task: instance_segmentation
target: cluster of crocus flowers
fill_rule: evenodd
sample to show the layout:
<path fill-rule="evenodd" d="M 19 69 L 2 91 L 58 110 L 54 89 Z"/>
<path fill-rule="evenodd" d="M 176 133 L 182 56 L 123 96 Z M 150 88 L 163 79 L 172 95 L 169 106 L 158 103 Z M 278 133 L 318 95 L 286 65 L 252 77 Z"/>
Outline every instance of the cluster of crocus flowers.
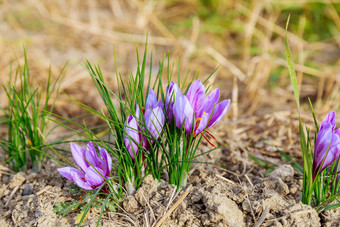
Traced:
<path fill-rule="evenodd" d="M 157 97 L 154 91 L 151 89 L 149 92 L 146 102 L 145 108 L 142 109 L 143 118 L 141 115 L 141 111 L 138 105 L 136 107 L 135 118 L 133 115 L 129 115 L 125 124 L 125 128 L 124 143 L 133 160 L 140 147 L 145 151 L 149 151 L 150 147 L 154 142 L 160 135 L 165 122 L 165 117 L 163 111 L 163 104 L 161 100 L 157 101 Z M 142 119 L 144 119 L 145 123 L 143 125 Z"/>
<path fill-rule="evenodd" d="M 322 121 L 317 135 L 315 144 L 314 149 L 313 172 L 313 180 L 315 179 L 316 175 L 324 170 L 328 166 L 338 159 L 340 152 L 340 129 L 335 130 L 336 124 L 336 118 L 335 113 L 331 111 L 327 115 L 323 121 Z"/>
<path fill-rule="evenodd" d="M 214 90 L 206 96 L 206 91 L 204 86 L 202 82 L 198 80 L 192 82 L 191 86 L 190 86 L 186 95 L 182 94 L 182 93 L 176 84 L 173 82 L 168 86 L 167 93 L 166 103 L 167 111 L 167 115 L 170 121 L 174 118 L 177 127 L 181 128 L 183 125 L 187 134 L 191 134 L 195 137 L 206 129 L 213 126 L 217 123 L 224 117 L 228 110 L 230 103 L 230 99 L 226 99 L 218 103 L 220 96 L 220 89 L 218 88 Z M 211 135 L 207 130 L 206 132 Z"/>
<path fill-rule="evenodd" d="M 86 149 L 71 142 L 71 151 L 74 159 L 77 165 L 80 169 L 72 167 L 68 167 L 60 168 L 58 170 L 60 174 L 76 184 L 79 187 L 86 190 L 95 190 L 99 188 L 106 180 L 110 178 L 110 174 L 112 166 L 112 160 L 109 154 L 105 149 L 98 146 L 96 151 L 95 145 L 91 142 L 89 142 Z M 97 156 L 99 152 L 100 156 Z"/>
<path fill-rule="evenodd" d="M 151 152 L 160 150 L 169 154 L 165 155 L 168 161 L 160 161 L 159 170 L 155 169 L 151 170 L 160 171 L 167 166 L 172 167 L 166 171 L 171 175 L 170 171 L 175 171 L 179 170 L 184 172 L 179 174 L 175 173 L 176 177 L 182 176 L 181 182 L 186 182 L 186 177 L 190 167 L 190 162 L 184 162 L 187 160 L 191 160 L 194 156 L 187 157 L 188 150 L 196 150 L 192 139 L 203 132 L 207 132 L 212 138 L 214 138 L 206 129 L 213 126 L 221 120 L 226 114 L 230 104 L 229 98 L 219 102 L 220 94 L 220 89 L 213 90 L 210 94 L 206 94 L 206 89 L 201 81 L 197 80 L 192 82 L 186 94 L 182 93 L 179 87 L 176 83 L 172 82 L 167 86 L 167 92 L 163 100 L 158 100 L 155 92 L 151 89 L 148 93 L 144 106 L 135 105 L 134 114 L 128 115 L 124 122 L 124 126 L 122 132 L 123 149 L 131 159 L 125 162 L 132 166 L 126 166 L 129 172 L 124 180 L 129 194 L 133 194 L 138 184 L 137 181 L 143 177 L 149 164 L 154 165 L 155 159 L 158 163 L 158 155 Z M 105 149 L 97 147 L 98 154 L 93 143 L 89 143 L 86 150 L 72 143 L 71 149 L 74 159 L 80 170 L 72 167 L 68 167 L 57 169 L 63 176 L 72 181 L 81 188 L 87 190 L 93 190 L 97 189 L 109 178 L 112 165 L 112 161 L 109 155 Z M 171 130 L 167 130 L 164 134 L 166 138 L 158 143 L 155 143 L 162 135 L 166 123 L 172 126 Z M 166 151 L 166 146 L 170 149 L 175 149 L 179 152 Z M 184 146 L 182 144 L 184 139 L 191 141 Z M 176 135 L 184 135 L 179 140 L 171 137 L 176 137 Z M 175 168 L 176 165 L 186 165 L 186 167 Z M 171 152 L 176 158 L 168 157 Z M 153 160 L 147 161 L 150 156 Z M 184 132 L 178 129 L 184 128 Z M 202 135 L 210 143 L 206 137 Z"/>
<path fill-rule="evenodd" d="M 199 135 L 206 139 L 209 144 L 213 147 L 215 147 L 204 134 L 207 133 L 211 138 L 216 140 L 215 138 L 207 129 L 217 124 L 226 114 L 230 104 L 229 98 L 219 102 L 220 94 L 220 90 L 216 89 L 208 94 L 202 82 L 198 80 L 194 80 L 191 84 L 187 91 L 188 92 L 182 92 L 177 84 L 172 81 L 167 87 L 164 105 L 164 110 L 166 114 L 169 126 L 166 137 L 168 144 L 168 153 L 172 155 L 166 162 L 168 176 L 170 184 L 176 184 L 178 188 L 180 187 L 185 188 L 187 183 L 187 178 L 189 170 L 190 170 L 191 162 L 195 157 L 196 150 L 201 138 L 196 139 Z"/>

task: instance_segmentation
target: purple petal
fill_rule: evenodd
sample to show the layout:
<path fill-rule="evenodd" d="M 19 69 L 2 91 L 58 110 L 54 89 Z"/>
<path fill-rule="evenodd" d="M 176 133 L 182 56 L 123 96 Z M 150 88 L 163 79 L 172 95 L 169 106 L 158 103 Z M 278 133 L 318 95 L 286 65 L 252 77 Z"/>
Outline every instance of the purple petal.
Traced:
<path fill-rule="evenodd" d="M 340 136 L 336 134 L 333 133 L 331 143 L 331 145 L 324 161 L 322 166 L 320 170 L 321 171 L 338 159 L 340 151 Z M 325 154 L 327 152 L 327 146 Z M 322 158 L 321 161 L 322 163 Z"/>
<path fill-rule="evenodd" d="M 104 170 L 98 169 L 100 168 L 95 169 L 91 166 L 86 170 L 85 175 L 85 179 L 88 183 L 90 185 L 95 188 L 96 187 L 100 186 L 104 181 L 103 175 L 104 177 L 105 175 L 103 171 Z"/>
<path fill-rule="evenodd" d="M 159 108 L 164 109 L 164 106 L 162 100 L 159 100 L 153 108 L 154 109 L 157 107 L 161 107 Z"/>
<path fill-rule="evenodd" d="M 337 130 L 338 132 L 332 134 L 332 138 L 330 147 L 324 162 L 321 168 L 321 170 L 322 170 L 331 164 L 338 159 L 340 151 L 340 141 L 339 130 Z M 327 147 L 325 153 L 326 154 L 328 146 Z M 322 163 L 322 158 L 321 161 Z"/>
<path fill-rule="evenodd" d="M 192 83 L 190 87 L 186 96 L 193 109 L 195 113 L 195 116 L 196 118 L 201 116 L 203 112 L 204 103 L 205 95 L 205 90 L 204 86 L 201 81 L 197 80 L 193 82 Z"/>
<path fill-rule="evenodd" d="M 214 105 L 218 102 L 220 95 L 220 89 L 218 88 L 214 90 L 205 98 L 204 103 L 204 107 L 203 111 L 210 114 L 213 109 Z"/>
<path fill-rule="evenodd" d="M 75 168 L 71 167 L 62 167 L 64 168 L 59 168 L 57 169 L 60 174 L 66 178 L 71 181 L 74 181 L 72 174 L 72 172 L 76 172 L 79 175 L 83 175 L 85 174 L 81 171 Z"/>
<path fill-rule="evenodd" d="M 183 122 L 184 124 L 185 130 L 187 134 L 190 134 L 192 130 L 193 118 L 193 109 L 190 104 L 186 96 L 182 95 L 180 95 L 176 97 L 176 99 L 173 110 L 176 123 L 176 125 L 178 128 L 182 128 Z"/>
<path fill-rule="evenodd" d="M 165 117 L 163 111 L 160 107 L 156 107 L 155 109 L 148 108 L 145 112 L 145 120 L 146 128 L 147 128 L 150 135 L 154 140 L 158 138 L 161 132 L 164 125 L 165 119 Z"/>
<path fill-rule="evenodd" d="M 139 120 L 140 118 L 140 109 L 138 104 L 136 104 L 136 108 L 135 113 L 137 119 Z"/>
<path fill-rule="evenodd" d="M 201 118 L 198 126 L 195 132 L 196 136 L 197 135 L 200 133 L 207 127 L 210 115 L 209 113 L 203 113 L 203 114 Z"/>
<path fill-rule="evenodd" d="M 332 111 L 330 111 L 321 123 L 320 127 L 325 124 L 330 123 L 331 123 L 332 129 L 333 131 L 336 125 L 336 116 L 334 112 Z"/>
<path fill-rule="evenodd" d="M 170 122 L 172 121 L 173 117 L 173 105 L 175 101 L 177 95 L 182 95 L 182 93 L 179 88 L 177 84 L 173 82 L 169 82 L 171 83 L 167 86 L 167 92 L 165 102 L 165 111 Z"/>
<path fill-rule="evenodd" d="M 207 128 L 214 126 L 217 123 L 224 117 L 227 112 L 230 105 L 230 99 L 226 99 L 216 105 L 212 114 L 209 122 Z"/>
<path fill-rule="evenodd" d="M 338 144 L 334 147 L 335 151 L 334 152 L 335 156 L 335 160 L 337 160 L 340 154 L 340 144 Z M 334 134 L 340 137 L 340 129 L 338 129 L 334 131 L 333 134 L 334 136 Z M 338 162 L 337 165 L 337 171 L 340 172 L 340 166 Z M 340 175 L 340 174 L 337 174 L 337 182 L 338 180 L 338 179 Z M 333 143 L 332 141 L 332 145 L 333 147 Z M 333 142 L 333 139 L 332 140 Z"/>
<path fill-rule="evenodd" d="M 154 108 L 157 103 L 157 98 L 156 94 L 153 89 L 150 89 L 148 95 L 146 102 L 145 107 L 150 107 Z"/>
<path fill-rule="evenodd" d="M 110 155 L 109 154 L 106 149 L 98 147 L 99 151 L 100 154 L 103 161 L 102 163 L 101 161 L 101 166 L 105 173 L 105 176 L 108 177 L 110 176 L 110 174 L 112 167 L 112 159 Z"/>
<path fill-rule="evenodd" d="M 90 142 L 87 144 L 87 148 L 85 156 L 86 160 L 89 163 L 87 164 L 91 164 L 95 166 L 95 167 L 99 167 L 100 165 L 99 158 L 97 152 L 93 143 L 94 142 Z"/>
<path fill-rule="evenodd" d="M 94 190 L 94 188 L 89 184 L 85 178 L 85 175 L 82 171 L 81 173 L 77 172 L 72 172 L 72 176 L 76 185 L 81 188 L 85 190 Z"/>
<path fill-rule="evenodd" d="M 85 172 L 85 171 L 89 165 L 84 158 L 86 153 L 86 150 L 83 148 L 73 143 L 71 143 L 70 148 L 71 146 L 71 151 L 74 159 L 77 165 Z"/>
<path fill-rule="evenodd" d="M 93 189 L 89 184 L 85 182 L 85 174 L 81 171 L 72 167 L 66 167 L 64 168 L 60 168 L 58 169 L 59 173 L 68 179 L 73 182 L 79 187 L 86 190 L 93 190 Z"/>
<path fill-rule="evenodd" d="M 333 130 L 333 134 L 338 134 L 336 135 L 340 136 L 340 128 L 338 129 L 334 131 Z"/>
<path fill-rule="evenodd" d="M 134 158 L 134 154 L 136 154 L 138 150 L 138 144 L 139 144 L 141 139 L 140 138 L 139 127 L 137 122 L 135 118 L 131 115 L 129 115 L 126 125 L 124 135 L 124 143 L 132 158 Z"/>
<path fill-rule="evenodd" d="M 169 103 L 173 103 L 177 94 L 182 94 L 177 84 L 172 81 L 171 81 L 167 87 L 166 101 L 165 99 L 165 101 L 167 106 Z"/>
<path fill-rule="evenodd" d="M 339 133 L 333 133 L 332 136 L 331 144 L 329 153 L 330 153 L 332 157 L 332 161 L 331 162 L 335 161 L 339 157 L 340 151 L 340 138 Z M 337 131 L 339 131 L 338 129 Z"/>
<path fill-rule="evenodd" d="M 340 129 L 335 130 L 337 131 L 333 131 L 331 144 L 330 149 L 331 149 L 337 146 L 340 142 Z"/>
<path fill-rule="evenodd" d="M 331 144 L 332 134 L 332 125 L 329 121 L 328 123 L 321 124 L 321 126 L 317 135 L 316 141 L 314 149 L 314 154 L 313 171 L 315 175 L 317 172 L 327 152 L 328 148 Z M 326 157 L 325 161 L 322 168 L 326 168 L 326 158 L 328 163 L 330 161 L 329 157 Z M 319 170 L 322 171 L 323 169 Z"/>

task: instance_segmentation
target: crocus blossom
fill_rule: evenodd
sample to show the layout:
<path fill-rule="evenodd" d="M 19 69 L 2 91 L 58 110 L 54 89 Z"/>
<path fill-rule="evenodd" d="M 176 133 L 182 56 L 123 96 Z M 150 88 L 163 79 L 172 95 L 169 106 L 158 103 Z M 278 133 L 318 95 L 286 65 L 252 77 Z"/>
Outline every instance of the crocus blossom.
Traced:
<path fill-rule="evenodd" d="M 110 176 L 112 165 L 112 160 L 110 156 L 107 151 L 103 148 L 97 147 L 100 157 L 98 155 L 95 146 L 92 142 L 89 142 L 86 149 L 85 149 L 78 145 L 71 143 L 71 151 L 74 159 L 76 163 L 80 169 L 69 167 L 59 168 L 58 171 L 60 174 L 76 184 L 79 187 L 86 190 L 94 190 L 99 188 Z"/>
<path fill-rule="evenodd" d="M 173 119 L 173 106 L 177 95 L 182 95 L 182 94 L 177 84 L 172 81 L 171 81 L 167 87 L 166 91 L 167 91 L 166 95 L 165 104 L 165 111 L 168 119 L 171 123 Z"/>
<path fill-rule="evenodd" d="M 134 159 L 134 155 L 137 154 L 138 149 L 140 144 L 146 152 L 154 142 L 159 136 L 162 130 L 165 121 L 165 117 L 163 111 L 163 104 L 161 100 L 157 102 L 157 97 L 154 91 L 151 89 L 149 92 L 146 102 L 146 106 L 143 112 L 145 123 L 145 128 L 143 123 L 141 123 L 141 113 L 140 109 L 138 105 L 136 107 L 136 117 L 129 115 L 125 124 L 124 141 L 126 148 L 129 152 L 131 157 Z"/>
<path fill-rule="evenodd" d="M 322 121 L 318 132 L 314 149 L 313 173 L 313 180 L 318 172 L 320 172 L 335 161 L 336 161 L 340 153 L 340 129 L 335 130 L 336 122 L 336 118 L 335 113 L 331 111 L 327 115 L 323 121 Z"/>
<path fill-rule="evenodd" d="M 173 112 L 175 120 L 177 127 L 181 128 L 184 122 L 184 127 L 187 134 L 193 133 L 195 137 L 205 129 L 213 126 L 221 120 L 226 114 L 230 104 L 230 99 L 226 99 L 218 103 L 220 95 L 220 89 L 213 90 L 210 94 L 206 96 L 205 88 L 201 81 L 197 80 L 191 83 L 191 85 L 186 95 L 181 94 L 180 91 L 176 94 L 176 98 L 173 107 Z"/>

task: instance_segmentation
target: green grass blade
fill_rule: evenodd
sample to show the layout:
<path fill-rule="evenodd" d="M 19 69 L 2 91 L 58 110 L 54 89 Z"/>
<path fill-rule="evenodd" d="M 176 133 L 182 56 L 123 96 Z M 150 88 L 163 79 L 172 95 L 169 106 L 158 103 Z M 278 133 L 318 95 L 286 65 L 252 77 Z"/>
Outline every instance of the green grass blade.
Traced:
<path fill-rule="evenodd" d="M 299 92 L 298 88 L 296 72 L 295 71 L 294 66 L 291 55 L 288 42 L 287 35 L 285 37 L 285 46 L 286 58 L 288 66 L 289 73 L 292 85 L 293 85 L 293 89 L 297 106 L 299 113 L 300 111 Z M 289 19 L 290 18 L 288 18 L 286 26 L 286 30 L 288 29 Z"/>

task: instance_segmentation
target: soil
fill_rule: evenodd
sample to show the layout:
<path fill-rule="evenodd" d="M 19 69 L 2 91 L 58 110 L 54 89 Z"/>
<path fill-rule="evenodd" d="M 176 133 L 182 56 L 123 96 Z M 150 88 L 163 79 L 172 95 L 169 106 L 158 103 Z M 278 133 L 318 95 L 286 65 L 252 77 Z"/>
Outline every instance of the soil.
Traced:
<path fill-rule="evenodd" d="M 289 130 L 296 133 L 297 119 L 293 117 L 289 120 L 281 116 L 289 114 L 294 117 L 294 113 L 278 112 L 242 122 L 224 122 L 214 129 L 218 144 L 229 143 L 226 147 L 219 149 L 199 158 L 198 161 L 222 163 L 226 166 L 194 164 L 189 174 L 187 191 L 176 192 L 175 187 L 163 181 L 159 182 L 150 175 L 145 178 L 141 186 L 134 195 L 125 197 L 117 212 L 105 212 L 100 223 L 101 226 L 155 226 L 161 222 L 163 226 L 338 226 L 340 222 L 340 209 L 330 210 L 319 214 L 311 207 L 301 203 L 302 177 L 291 165 L 282 160 L 277 150 L 281 149 L 289 153 L 293 152 L 299 163 L 298 155 L 295 145 L 298 137 L 294 134 L 289 134 Z M 29 171 L 15 174 L 5 166 L 0 166 L 0 214 L 0 225 L 5 226 L 72 226 L 76 225 L 77 210 L 64 217 L 53 212 L 54 203 L 69 201 L 80 198 L 73 195 L 69 189 L 72 183 L 68 181 L 57 172 L 58 164 L 51 160 L 46 160 L 45 168 L 38 174 Z M 95 226 L 100 212 L 98 209 L 92 208 L 82 226 Z M 249 158 L 249 153 L 276 168 L 270 173 L 267 169 L 258 165 Z M 210 145 L 203 143 L 198 152 L 205 152 Z M 257 127 L 247 127 L 252 124 Z M 257 134 L 260 129 L 262 134 Z"/>

